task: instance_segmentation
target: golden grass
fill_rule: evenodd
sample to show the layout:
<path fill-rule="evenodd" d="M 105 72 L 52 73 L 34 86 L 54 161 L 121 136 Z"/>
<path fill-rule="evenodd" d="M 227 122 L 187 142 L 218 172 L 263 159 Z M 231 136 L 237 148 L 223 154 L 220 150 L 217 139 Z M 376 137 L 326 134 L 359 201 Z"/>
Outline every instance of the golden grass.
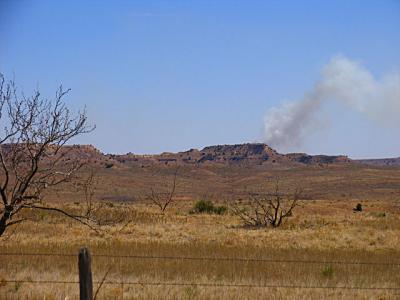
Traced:
<path fill-rule="evenodd" d="M 93 257 L 93 272 L 95 281 L 99 281 L 110 268 L 107 280 L 119 283 L 104 285 L 99 296 L 103 299 L 282 299 L 292 298 L 303 299 L 337 298 L 350 299 L 395 299 L 399 297 L 400 290 L 367 290 L 240 287 L 218 287 L 187 285 L 183 286 L 131 285 L 126 283 L 134 282 L 207 283 L 225 285 L 234 284 L 247 285 L 294 285 L 307 286 L 400 287 L 400 266 L 339 264 L 328 263 L 334 261 L 359 262 L 400 263 L 400 212 L 397 201 L 363 201 L 363 213 L 353 213 L 354 201 L 313 200 L 304 202 L 282 228 L 250 230 L 242 227 L 238 218 L 232 215 L 194 215 L 188 213 L 194 201 L 180 201 L 170 208 L 165 215 L 160 215 L 156 208 L 145 202 L 131 204 L 114 203 L 104 207 L 103 215 L 121 218 L 120 222 L 112 226 L 105 226 L 103 235 L 99 235 L 71 220 L 50 212 L 24 212 L 31 219 L 12 230 L 0 239 L 0 253 L 62 253 L 77 254 L 79 247 L 87 246 L 94 255 L 122 255 L 233 258 L 239 257 L 278 260 L 323 261 L 315 264 L 280 262 L 159 259 Z M 0 256 L 0 299 L 76 299 L 78 295 L 78 284 L 57 284 L 5 283 L 6 278 L 27 281 L 39 280 L 77 281 L 77 257 L 33 256 Z M 67 203 L 60 206 L 69 210 L 78 211 L 82 209 L 82 204 Z"/>

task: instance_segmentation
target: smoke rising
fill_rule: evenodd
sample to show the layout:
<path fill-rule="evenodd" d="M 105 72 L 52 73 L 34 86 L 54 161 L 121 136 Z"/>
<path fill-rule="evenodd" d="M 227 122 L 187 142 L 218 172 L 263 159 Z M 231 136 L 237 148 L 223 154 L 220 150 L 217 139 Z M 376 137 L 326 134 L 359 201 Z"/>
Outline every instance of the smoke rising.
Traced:
<path fill-rule="evenodd" d="M 358 63 L 342 56 L 337 56 L 332 58 L 330 62 L 322 68 L 321 77 L 312 90 L 305 94 L 302 99 L 292 102 L 286 102 L 279 107 L 274 107 L 268 110 L 264 119 L 264 141 L 270 145 L 281 150 L 300 145 L 309 134 L 316 130 L 321 106 L 326 101 L 338 101 L 345 104 L 350 109 L 356 111 L 368 117 L 379 125 L 394 126 L 400 126 L 400 74 L 389 74 L 378 80 L 368 70 Z"/>

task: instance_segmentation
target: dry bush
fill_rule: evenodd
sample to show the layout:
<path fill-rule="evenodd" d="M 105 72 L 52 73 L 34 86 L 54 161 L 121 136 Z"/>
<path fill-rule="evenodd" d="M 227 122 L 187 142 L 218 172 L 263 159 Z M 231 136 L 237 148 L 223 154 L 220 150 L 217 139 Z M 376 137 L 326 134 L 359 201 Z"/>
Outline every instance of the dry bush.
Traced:
<path fill-rule="evenodd" d="M 158 191 L 152 187 L 150 188 L 150 192 L 147 196 L 146 198 L 150 200 L 155 205 L 160 209 L 161 213 L 164 213 L 167 208 L 173 203 L 176 190 L 179 167 L 177 166 L 174 171 L 174 173 L 172 183 L 168 191 Z"/>
<path fill-rule="evenodd" d="M 296 189 L 292 194 L 285 194 L 280 191 L 279 179 L 277 179 L 274 187 L 273 192 L 261 193 L 249 193 L 249 197 L 250 199 L 246 206 L 236 200 L 231 206 L 231 209 L 234 214 L 240 217 L 245 226 L 254 227 L 271 227 L 275 228 L 281 226 L 284 220 L 292 215 L 295 208 L 298 204 L 298 201 L 301 193 L 300 189 Z"/>

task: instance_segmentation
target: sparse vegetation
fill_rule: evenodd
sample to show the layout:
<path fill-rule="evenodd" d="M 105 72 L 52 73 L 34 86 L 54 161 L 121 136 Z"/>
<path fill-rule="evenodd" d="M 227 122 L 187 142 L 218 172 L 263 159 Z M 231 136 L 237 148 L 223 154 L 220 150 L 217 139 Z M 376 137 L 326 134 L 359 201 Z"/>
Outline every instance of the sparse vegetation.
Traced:
<path fill-rule="evenodd" d="M 208 201 L 202 200 L 198 201 L 197 201 L 194 207 L 190 212 L 191 213 L 202 213 L 215 214 L 219 215 L 224 214 L 227 210 L 228 209 L 224 206 L 216 206 L 212 201 L 206 200 Z"/>
<path fill-rule="evenodd" d="M 276 180 L 273 192 L 261 193 L 250 193 L 249 196 L 250 199 L 246 206 L 238 202 L 232 204 L 232 212 L 242 220 L 245 226 L 254 227 L 274 227 L 272 228 L 280 227 L 285 219 L 292 216 L 294 208 L 298 205 L 298 201 L 300 196 L 300 192 L 297 188 L 292 195 L 285 195 L 280 191 L 279 180 Z"/>
<path fill-rule="evenodd" d="M 382 218 L 386 217 L 386 213 L 384 212 L 378 212 L 377 214 L 376 212 L 376 217 L 381 218 Z"/>
<path fill-rule="evenodd" d="M 353 209 L 355 212 L 362 212 L 363 211 L 362 204 L 361 203 L 357 203 L 356 207 Z"/>
<path fill-rule="evenodd" d="M 283 230 L 259 230 L 251 231 L 239 226 L 241 222 L 235 215 L 227 214 L 217 216 L 206 214 L 191 215 L 177 212 L 188 212 L 192 206 L 188 201 L 177 201 L 163 217 L 159 218 L 159 209 L 150 203 L 115 203 L 114 207 L 106 207 L 102 213 L 106 216 L 117 214 L 124 216 L 118 223 L 108 226 L 109 230 L 104 237 L 96 235 L 88 228 L 59 215 L 44 211 L 42 220 L 32 211 L 24 211 L 22 215 L 30 220 L 20 224 L 19 231 L 13 228 L 0 238 L 0 253 L 77 253 L 80 246 L 85 244 L 93 254 L 200 257 L 262 258 L 279 260 L 322 261 L 322 264 L 285 263 L 180 260 L 155 259 L 151 260 L 99 257 L 93 257 L 94 280 L 99 282 L 112 265 L 106 281 L 123 282 L 206 282 L 222 284 L 272 284 L 318 286 L 339 286 L 396 287 L 400 279 L 397 265 L 331 265 L 328 261 L 369 262 L 389 263 L 398 261 L 400 250 L 400 219 L 398 213 L 389 214 L 381 223 L 367 214 L 354 215 L 341 201 L 334 205 L 330 201 L 320 200 L 296 208 L 296 213 L 289 223 L 283 223 Z M 50 299 L 76 299 L 78 291 L 76 284 L 46 285 L 39 286 L 24 282 L 15 293 L 15 284 L 3 282 L 7 279 L 76 281 L 76 257 L 62 257 L 44 256 L 40 257 L 0 256 L 0 299 L 41 299 L 45 296 Z M 185 299 L 190 296 L 196 299 L 244 299 L 249 298 L 262 299 L 267 292 L 270 298 L 321 299 L 327 296 L 327 289 L 279 289 L 208 287 L 177 286 L 117 285 L 104 284 L 99 293 L 98 299 L 119 299 L 123 297 L 129 299 Z M 346 299 L 393 298 L 393 291 L 367 290 L 330 290 L 328 297 Z M 59 208 L 80 214 L 84 212 L 84 207 L 78 207 L 71 203 L 58 204 Z M 366 206 L 374 203 L 374 212 L 382 211 L 384 207 L 391 206 L 392 202 L 364 202 Z M 373 245 L 370 241 L 380 241 Z"/>
<path fill-rule="evenodd" d="M 322 274 L 326 277 L 331 277 L 333 274 L 333 267 L 330 265 L 326 266 L 323 269 Z"/>
<path fill-rule="evenodd" d="M 163 214 L 167 208 L 173 203 L 176 190 L 177 183 L 177 179 L 179 168 L 179 166 L 177 166 L 174 171 L 172 183 L 167 192 L 163 191 L 157 191 L 154 187 L 150 187 L 151 193 L 147 195 L 147 199 L 150 199 L 152 203 L 156 205 L 160 210 Z"/>

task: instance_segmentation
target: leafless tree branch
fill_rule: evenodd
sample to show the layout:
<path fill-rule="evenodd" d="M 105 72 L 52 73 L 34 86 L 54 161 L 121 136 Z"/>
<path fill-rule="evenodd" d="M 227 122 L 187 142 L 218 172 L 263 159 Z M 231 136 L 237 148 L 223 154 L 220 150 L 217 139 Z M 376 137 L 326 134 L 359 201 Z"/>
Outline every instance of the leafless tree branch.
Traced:
<path fill-rule="evenodd" d="M 176 190 L 177 182 L 177 178 L 179 170 L 179 166 L 176 166 L 173 177 L 172 184 L 169 191 L 167 192 L 156 192 L 152 187 L 150 190 L 150 194 L 146 196 L 149 199 L 160 209 L 162 213 L 164 213 L 168 206 L 174 201 L 174 197 Z"/>
<path fill-rule="evenodd" d="M 234 202 L 231 206 L 231 211 L 241 219 L 245 226 L 254 227 L 277 227 L 281 226 L 284 220 L 292 215 L 293 211 L 297 205 L 301 194 L 301 190 L 297 189 L 290 195 L 286 195 L 280 192 L 280 186 L 279 179 L 277 179 L 272 193 L 249 193 L 249 201 L 247 205 L 243 205 L 242 203 Z"/>
<path fill-rule="evenodd" d="M 42 202 L 43 192 L 49 188 L 64 183 L 72 181 L 78 170 L 82 167 L 82 163 L 77 160 L 68 163 L 66 157 L 69 151 L 63 146 L 73 138 L 84 133 L 91 132 L 95 128 L 87 125 L 87 117 L 85 109 L 74 115 L 66 105 L 63 100 L 70 90 L 60 87 L 57 91 L 53 100 L 43 99 L 39 91 L 35 91 L 31 97 L 27 97 L 23 94 L 18 93 L 14 81 L 6 81 L 4 76 L 0 73 L 0 122 L 6 125 L 0 134 L 0 195 L 1 199 L 0 214 L 0 237 L 8 227 L 23 222 L 23 217 L 17 220 L 13 219 L 25 208 L 51 210 L 56 211 L 83 223 L 90 227 L 86 219 L 71 214 L 60 209 L 43 206 Z"/>

